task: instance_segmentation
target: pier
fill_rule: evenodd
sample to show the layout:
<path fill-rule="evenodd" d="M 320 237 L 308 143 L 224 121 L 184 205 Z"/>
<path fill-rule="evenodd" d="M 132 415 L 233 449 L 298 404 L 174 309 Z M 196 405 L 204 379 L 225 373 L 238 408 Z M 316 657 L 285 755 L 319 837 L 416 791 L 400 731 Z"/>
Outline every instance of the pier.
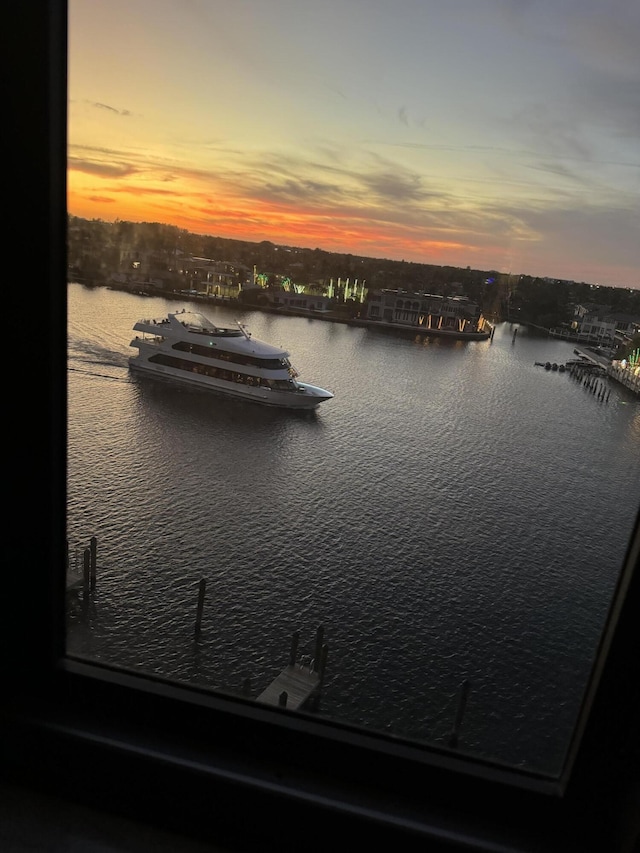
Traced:
<path fill-rule="evenodd" d="M 586 348 L 580 347 L 574 349 L 574 353 L 578 355 L 579 358 L 588 360 L 592 364 L 601 367 L 606 370 L 610 362 L 609 358 Z"/>
<path fill-rule="evenodd" d="M 607 369 L 607 373 L 610 378 L 624 386 L 635 394 L 640 396 L 640 370 L 636 367 L 632 368 L 630 365 L 622 366 L 620 362 L 613 361 Z"/>
<path fill-rule="evenodd" d="M 301 665 L 288 665 L 258 697 L 256 701 L 265 704 L 282 706 L 293 710 L 297 710 L 305 706 L 311 699 L 320 687 L 320 676 L 309 667 Z"/>
<path fill-rule="evenodd" d="M 310 706 L 316 708 L 319 701 L 324 678 L 328 648 L 323 642 L 323 629 L 319 626 L 316 638 L 316 654 L 306 665 L 303 660 L 298 661 L 297 656 L 299 640 L 299 633 L 295 632 L 292 637 L 291 649 L 289 663 L 262 693 L 257 697 L 256 701 L 263 704 L 284 707 L 293 710 L 298 710 Z"/>
<path fill-rule="evenodd" d="M 589 359 L 592 364 L 601 367 L 606 374 L 608 378 L 622 385 L 635 394 L 640 395 L 640 367 L 637 361 L 626 361 L 612 360 L 601 355 L 583 349 L 575 350 L 579 354 L 581 358 Z"/>

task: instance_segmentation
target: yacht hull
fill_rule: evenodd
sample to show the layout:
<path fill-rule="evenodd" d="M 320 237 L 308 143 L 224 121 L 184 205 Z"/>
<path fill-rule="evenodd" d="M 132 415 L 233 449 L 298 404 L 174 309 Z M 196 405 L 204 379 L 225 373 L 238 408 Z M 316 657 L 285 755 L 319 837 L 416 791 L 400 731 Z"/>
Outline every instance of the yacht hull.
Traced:
<path fill-rule="evenodd" d="M 304 383 L 298 383 L 302 391 L 297 393 L 258 388 L 247 388 L 228 382 L 194 374 L 190 375 L 166 366 L 149 364 L 139 357 L 133 357 L 129 359 L 130 369 L 137 373 L 178 384 L 210 391 L 214 393 L 268 406 L 290 409 L 312 409 L 333 396 L 323 389 Z"/>

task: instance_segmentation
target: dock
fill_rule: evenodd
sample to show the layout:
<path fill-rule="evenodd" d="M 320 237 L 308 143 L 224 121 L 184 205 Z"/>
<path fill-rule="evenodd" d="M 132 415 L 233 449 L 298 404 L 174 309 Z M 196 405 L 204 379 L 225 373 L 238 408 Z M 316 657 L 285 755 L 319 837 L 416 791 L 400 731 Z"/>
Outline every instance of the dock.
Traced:
<path fill-rule="evenodd" d="M 294 710 L 301 709 L 312 699 L 321 686 L 320 675 L 309 667 L 300 665 L 288 665 L 258 697 L 256 701 L 264 704 L 282 706 Z"/>
<path fill-rule="evenodd" d="M 579 347 L 574 349 L 574 353 L 578 355 L 581 359 L 587 359 L 591 364 L 602 368 L 606 370 L 610 363 L 610 359 L 600 354 L 593 352 L 586 348 Z"/>
<path fill-rule="evenodd" d="M 607 370 L 608 376 L 617 382 L 621 384 L 634 393 L 640 396 L 640 370 L 635 364 L 634 366 L 626 365 L 623 367 L 621 363 L 616 361 L 611 364 Z"/>
<path fill-rule="evenodd" d="M 605 371 L 608 377 L 618 383 L 624 386 L 635 394 L 640 395 L 640 367 L 638 361 L 623 362 L 618 360 L 613 360 L 581 349 L 574 352 L 578 352 L 581 358 L 589 359 L 591 363 L 600 367 Z"/>
<path fill-rule="evenodd" d="M 289 663 L 258 697 L 256 701 L 263 704 L 282 707 L 293 710 L 299 710 L 309 706 L 317 707 L 324 679 L 328 649 L 327 645 L 323 643 L 323 627 L 318 627 L 316 638 L 315 657 L 309 659 L 308 665 L 304 660 L 298 661 L 297 656 L 299 640 L 299 632 L 293 632 Z"/>

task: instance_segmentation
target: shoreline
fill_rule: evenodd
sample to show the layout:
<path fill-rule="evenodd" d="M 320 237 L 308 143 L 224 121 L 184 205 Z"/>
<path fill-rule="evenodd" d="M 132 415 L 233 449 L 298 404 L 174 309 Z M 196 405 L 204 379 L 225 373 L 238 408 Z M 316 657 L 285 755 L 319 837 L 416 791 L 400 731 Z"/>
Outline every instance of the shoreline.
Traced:
<path fill-rule="evenodd" d="M 116 282 L 95 283 L 91 284 L 69 281 L 68 284 L 76 283 L 86 287 L 102 287 L 141 296 L 156 296 L 168 299 L 215 305 L 237 305 L 244 310 L 254 310 L 277 315 L 308 318 L 365 328 L 378 328 L 394 331 L 411 332 L 425 336 L 467 341 L 482 341 L 490 339 L 495 327 L 487 321 L 488 330 L 483 331 L 463 332 L 451 329 L 435 329 L 406 324 L 342 316 L 335 312 L 314 311 L 245 303 L 234 297 L 222 297 L 185 293 L 178 291 L 163 291 L 153 287 L 145 287 L 145 283 L 137 283 L 135 287 L 121 285 Z"/>

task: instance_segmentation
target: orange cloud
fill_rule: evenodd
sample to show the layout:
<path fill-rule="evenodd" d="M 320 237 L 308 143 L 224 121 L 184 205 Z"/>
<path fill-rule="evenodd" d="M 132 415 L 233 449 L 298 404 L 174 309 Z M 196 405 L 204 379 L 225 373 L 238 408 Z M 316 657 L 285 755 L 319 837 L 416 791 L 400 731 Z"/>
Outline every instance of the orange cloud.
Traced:
<path fill-rule="evenodd" d="M 424 229 L 370 219 L 355 211 L 346 211 L 339 214 L 307 205 L 269 204 L 265 201 L 252 201 L 230 195 L 204 196 L 199 188 L 192 193 L 132 180 L 122 181 L 115 186 L 110 182 L 69 172 L 68 207 L 71 213 L 86 218 L 97 218 L 164 222 L 195 233 L 256 242 L 267 240 L 288 245 L 319 247 L 331 251 L 374 257 L 402 257 L 407 260 L 425 263 L 467 265 L 472 257 L 474 265 L 483 266 L 495 252 L 494 246 L 479 251 L 477 247 L 457 240 L 425 237 Z"/>

